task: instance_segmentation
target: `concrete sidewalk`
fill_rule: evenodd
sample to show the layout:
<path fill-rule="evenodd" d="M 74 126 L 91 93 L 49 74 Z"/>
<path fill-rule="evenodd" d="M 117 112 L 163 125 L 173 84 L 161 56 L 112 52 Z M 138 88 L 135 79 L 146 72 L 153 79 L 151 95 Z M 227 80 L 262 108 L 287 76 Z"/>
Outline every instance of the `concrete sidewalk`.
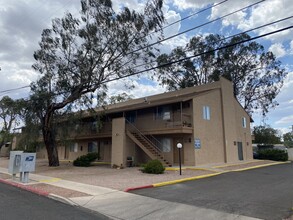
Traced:
<path fill-rule="evenodd" d="M 50 193 L 49 192 L 48 197 L 67 203 L 84 207 L 93 211 L 96 211 L 113 219 L 123 219 L 128 220 L 145 219 L 187 219 L 204 219 L 202 220 L 223 219 L 235 220 L 242 219 L 256 219 L 254 218 L 226 213 L 209 209 L 201 208 L 193 206 L 171 202 L 159 200 L 111 189 L 103 187 L 90 185 L 82 183 L 74 182 L 58 178 L 35 174 L 30 174 L 30 184 L 18 184 L 30 190 L 34 183 L 41 182 L 51 186 L 52 188 L 57 187 L 64 191 L 69 190 L 82 193 L 85 195 L 84 196 L 67 198 Z M 0 168 L 0 173 L 8 175 L 7 169 L 3 168 Z M 8 179 L 0 181 L 9 184 L 15 183 L 14 181 Z M 41 190 L 38 194 L 42 195 Z"/>

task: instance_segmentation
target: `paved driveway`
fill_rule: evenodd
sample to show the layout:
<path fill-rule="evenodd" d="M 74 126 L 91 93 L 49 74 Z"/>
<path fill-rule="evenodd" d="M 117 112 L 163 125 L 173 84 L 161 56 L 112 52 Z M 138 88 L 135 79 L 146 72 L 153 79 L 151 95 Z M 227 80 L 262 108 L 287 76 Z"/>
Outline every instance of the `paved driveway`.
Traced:
<path fill-rule="evenodd" d="M 159 199 L 202 207 L 236 214 L 265 219 L 281 219 L 287 217 L 291 214 L 293 206 L 293 163 L 278 165 L 241 172 L 232 172 L 209 178 L 156 188 L 145 189 L 133 191 L 133 193 Z"/>

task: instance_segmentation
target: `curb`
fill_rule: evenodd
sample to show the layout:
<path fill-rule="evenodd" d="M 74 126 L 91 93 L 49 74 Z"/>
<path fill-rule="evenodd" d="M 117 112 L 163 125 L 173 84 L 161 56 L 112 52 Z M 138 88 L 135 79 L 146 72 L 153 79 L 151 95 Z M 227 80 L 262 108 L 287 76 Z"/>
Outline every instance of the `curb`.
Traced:
<path fill-rule="evenodd" d="M 153 184 L 154 187 L 158 187 L 174 184 L 188 181 L 195 180 L 199 179 L 206 178 L 219 175 L 223 173 L 227 173 L 225 172 L 216 172 L 218 173 L 209 174 L 198 176 L 186 178 L 177 180 L 169 181 Z"/>
<path fill-rule="evenodd" d="M 282 164 L 292 163 L 289 161 L 285 161 L 287 162 L 278 162 L 267 164 L 260 165 L 251 167 L 233 170 L 228 171 L 218 172 L 212 174 L 208 174 L 199 176 L 192 177 L 181 179 L 163 182 L 149 185 L 145 186 L 129 188 L 125 190 L 123 191 L 126 192 L 127 192 L 140 189 L 149 188 L 153 188 L 158 187 L 175 184 L 188 181 L 201 179 L 216 176 L 225 173 L 234 172 L 238 172 L 255 169 L 264 167 Z M 172 168 L 174 169 L 169 169 L 171 170 L 175 170 L 178 168 Z M 186 168 L 184 169 L 189 169 L 187 168 Z"/>
<path fill-rule="evenodd" d="M 207 171 L 216 172 L 215 170 L 206 168 L 202 168 L 190 167 L 184 167 L 182 168 L 181 169 L 183 170 L 197 170 L 201 171 L 201 170 L 203 171 Z M 166 167 L 165 170 L 170 171 L 178 171 L 180 170 L 180 168 L 175 167 L 177 168 L 170 167 Z"/>
<path fill-rule="evenodd" d="M 214 166 L 211 168 L 222 168 L 231 166 L 240 165 L 244 165 L 257 162 L 261 161 L 262 160 L 258 160 L 254 159 L 256 160 L 246 161 L 248 162 L 237 163 L 226 164 L 224 165 Z"/>
<path fill-rule="evenodd" d="M 2 179 L 0 179 L 0 183 L 2 183 L 25 190 L 38 195 L 41 196 L 43 196 L 66 204 L 74 206 L 77 206 L 77 204 L 73 203 L 73 202 L 66 198 L 62 197 L 61 196 L 50 193 L 47 192 L 42 190 L 38 190 L 34 188 L 29 186 L 30 185 L 25 185 L 18 183 L 9 181 Z"/>
<path fill-rule="evenodd" d="M 270 166 L 283 164 L 292 163 L 289 161 L 285 162 L 278 162 L 266 164 L 254 166 L 253 167 L 243 168 L 229 171 L 232 172 L 239 172 L 249 170 L 260 168 Z"/>
<path fill-rule="evenodd" d="M 78 206 L 78 205 L 69 199 L 66 198 L 52 193 L 50 193 L 47 197 L 51 199 L 53 199 L 60 202 L 70 205 L 74 206 Z"/>
<path fill-rule="evenodd" d="M 125 189 L 124 192 L 127 192 L 135 190 L 149 188 L 153 188 L 154 186 L 154 184 L 149 185 L 137 187 L 134 187 Z"/>
<path fill-rule="evenodd" d="M 20 188 L 25 190 L 39 195 L 42 196 L 48 197 L 49 195 L 49 193 L 45 191 L 39 190 L 36 189 L 27 185 L 23 185 L 18 183 L 13 182 L 1 179 L 0 178 L 0 182 L 5 184 L 10 185 L 15 187 Z"/>

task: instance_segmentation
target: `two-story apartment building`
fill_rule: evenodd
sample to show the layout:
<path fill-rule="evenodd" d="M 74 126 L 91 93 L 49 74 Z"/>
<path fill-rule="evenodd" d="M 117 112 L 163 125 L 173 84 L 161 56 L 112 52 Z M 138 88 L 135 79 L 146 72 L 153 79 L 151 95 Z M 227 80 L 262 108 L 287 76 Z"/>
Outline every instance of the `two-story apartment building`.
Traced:
<path fill-rule="evenodd" d="M 177 143 L 182 143 L 182 159 L 183 165 L 192 166 L 215 163 L 221 163 L 236 162 L 240 160 L 253 160 L 250 125 L 250 117 L 234 97 L 232 83 L 222 77 L 219 81 L 205 85 L 187 88 L 180 90 L 132 100 L 108 106 L 98 110 L 96 114 L 100 115 L 100 121 L 90 114 L 84 117 L 81 123 L 72 128 L 71 134 L 68 138 L 72 140 L 70 146 L 58 146 L 59 159 L 74 159 L 89 152 L 100 152 L 101 160 L 113 164 L 126 166 L 127 160 L 131 158 L 137 166 L 151 159 L 160 159 L 164 165 L 169 166 L 178 164 L 178 154 Z M 45 148 L 37 154 L 45 156 Z"/>

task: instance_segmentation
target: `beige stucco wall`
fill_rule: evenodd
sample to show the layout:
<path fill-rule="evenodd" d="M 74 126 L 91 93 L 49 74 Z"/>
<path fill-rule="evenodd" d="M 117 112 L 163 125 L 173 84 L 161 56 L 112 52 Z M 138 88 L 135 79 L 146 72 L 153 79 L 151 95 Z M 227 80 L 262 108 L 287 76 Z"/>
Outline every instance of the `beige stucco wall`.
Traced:
<path fill-rule="evenodd" d="M 223 105 L 222 103 L 223 119 L 223 123 L 224 125 L 223 130 L 225 135 L 226 155 L 226 162 L 230 163 L 231 162 L 235 162 L 239 161 L 238 153 L 238 149 L 237 142 L 242 142 L 243 152 L 243 160 L 249 160 L 253 158 L 252 153 L 251 137 L 250 124 L 250 118 L 237 101 L 234 96 L 233 91 L 233 87 L 230 81 L 225 79 L 221 79 L 221 86 Z M 246 117 L 246 128 L 242 128 L 242 117 Z"/>
<path fill-rule="evenodd" d="M 121 165 L 125 166 L 126 164 L 126 157 L 124 160 L 124 155 L 126 154 L 125 147 L 126 142 L 125 125 L 125 118 L 116 118 L 112 120 L 112 159 L 111 163 L 112 167 L 114 165 L 120 166 Z"/>
<path fill-rule="evenodd" d="M 237 141 L 242 142 L 243 148 L 243 154 L 244 160 L 252 160 L 253 158 L 252 142 L 250 124 L 250 118 L 248 115 L 236 100 L 234 101 L 236 112 L 236 119 L 237 125 L 236 123 L 237 133 Z M 246 120 L 246 127 L 245 129 L 242 125 L 242 120 L 243 116 Z"/>
<path fill-rule="evenodd" d="M 220 89 L 216 89 L 209 92 L 204 93 L 197 96 L 193 99 L 193 110 L 194 108 L 193 119 L 194 131 L 192 143 L 193 145 L 195 139 L 200 139 L 201 143 L 201 149 L 194 149 L 195 161 L 195 165 L 198 165 L 210 163 L 224 163 L 225 154 L 223 140 L 223 128 L 221 106 L 221 96 Z M 203 106 L 210 106 L 210 120 L 203 120 Z"/>

